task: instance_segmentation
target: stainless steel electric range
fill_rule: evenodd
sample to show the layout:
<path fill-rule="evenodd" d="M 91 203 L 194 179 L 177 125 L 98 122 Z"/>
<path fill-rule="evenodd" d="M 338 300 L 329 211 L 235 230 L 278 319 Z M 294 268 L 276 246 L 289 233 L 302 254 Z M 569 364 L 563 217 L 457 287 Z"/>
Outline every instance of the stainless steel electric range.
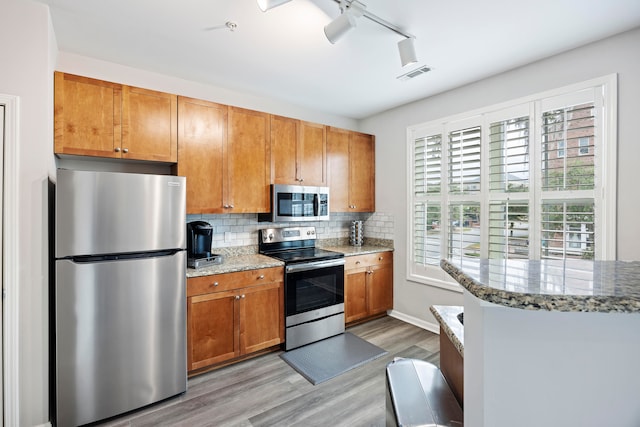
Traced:
<path fill-rule="evenodd" d="M 285 265 L 284 285 L 285 289 L 285 350 L 289 350 L 339 334 L 344 332 L 344 254 L 315 247 L 316 237 L 315 226 L 302 227 L 274 228 L 259 230 L 259 253 L 284 261 Z"/>

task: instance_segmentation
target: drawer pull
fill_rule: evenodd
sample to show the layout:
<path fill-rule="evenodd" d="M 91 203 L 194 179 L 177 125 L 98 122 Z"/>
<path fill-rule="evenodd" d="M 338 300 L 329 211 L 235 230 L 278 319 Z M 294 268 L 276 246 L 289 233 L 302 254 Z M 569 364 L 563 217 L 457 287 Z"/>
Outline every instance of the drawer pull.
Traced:
<path fill-rule="evenodd" d="M 381 256 L 377 259 L 380 261 L 384 260 L 383 259 L 383 257 Z"/>
<path fill-rule="evenodd" d="M 356 261 L 355 265 L 356 264 L 357 265 L 361 263 L 361 261 Z"/>
<path fill-rule="evenodd" d="M 242 294 L 241 297 L 243 300 L 245 298 L 245 294 Z"/>
<path fill-rule="evenodd" d="M 235 300 L 239 300 L 240 298 L 239 294 L 238 296 L 237 294 L 235 297 Z"/>
<path fill-rule="evenodd" d="M 264 279 L 266 277 L 263 275 L 261 275 L 257 278 L 260 280 Z"/>
<path fill-rule="evenodd" d="M 213 285 L 215 287 L 219 286 L 219 282 L 214 282 Z"/>

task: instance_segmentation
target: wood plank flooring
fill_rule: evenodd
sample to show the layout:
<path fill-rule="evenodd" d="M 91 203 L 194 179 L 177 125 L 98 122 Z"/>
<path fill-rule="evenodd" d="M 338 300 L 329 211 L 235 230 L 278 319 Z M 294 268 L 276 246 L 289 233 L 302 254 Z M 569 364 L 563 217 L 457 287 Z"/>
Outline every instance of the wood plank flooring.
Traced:
<path fill-rule="evenodd" d="M 191 378 L 188 382 L 188 391 L 180 396 L 96 425 L 113 427 L 172 426 L 223 426 L 246 427 L 285 426 L 385 426 L 385 366 L 396 357 L 406 357 L 427 360 L 439 366 L 439 336 L 391 317 L 384 317 L 347 329 L 352 333 L 388 351 L 386 355 L 328 381 L 314 386 L 285 363 L 279 356 L 280 352 L 275 352 Z"/>

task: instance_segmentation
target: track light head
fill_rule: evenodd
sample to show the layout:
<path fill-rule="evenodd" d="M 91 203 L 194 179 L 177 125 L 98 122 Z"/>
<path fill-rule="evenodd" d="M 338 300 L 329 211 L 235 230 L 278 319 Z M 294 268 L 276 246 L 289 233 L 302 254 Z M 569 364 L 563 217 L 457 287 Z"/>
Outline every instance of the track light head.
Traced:
<path fill-rule="evenodd" d="M 398 42 L 398 46 L 401 62 L 403 67 L 410 64 L 417 63 L 417 58 L 415 50 L 414 42 L 415 38 L 409 37 Z"/>
<path fill-rule="evenodd" d="M 355 16 L 351 12 L 347 11 L 340 15 L 335 19 L 324 27 L 324 31 L 325 35 L 330 43 L 335 44 L 339 40 L 350 30 L 356 26 L 357 22 Z"/>
<path fill-rule="evenodd" d="M 346 34 L 346 33 L 357 25 L 357 19 L 363 16 L 366 6 L 358 1 L 354 0 L 350 3 L 344 1 L 340 1 L 340 7 L 342 14 L 324 27 L 325 36 L 333 45 Z"/>
<path fill-rule="evenodd" d="M 290 1 L 292 0 L 257 0 L 257 3 L 260 9 L 264 12 L 265 12 L 273 8 L 277 7 Z"/>

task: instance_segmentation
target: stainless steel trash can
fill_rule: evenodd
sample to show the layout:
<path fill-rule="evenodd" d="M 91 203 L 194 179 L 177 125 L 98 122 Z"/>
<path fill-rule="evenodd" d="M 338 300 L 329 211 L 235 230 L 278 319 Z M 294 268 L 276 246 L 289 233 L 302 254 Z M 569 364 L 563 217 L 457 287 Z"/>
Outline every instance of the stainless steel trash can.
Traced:
<path fill-rule="evenodd" d="M 411 359 L 396 359 L 387 365 L 386 372 L 386 427 L 395 427 L 424 426 L 452 427 L 463 427 L 463 411 L 448 385 L 439 368 L 432 364 L 421 360 Z"/>

